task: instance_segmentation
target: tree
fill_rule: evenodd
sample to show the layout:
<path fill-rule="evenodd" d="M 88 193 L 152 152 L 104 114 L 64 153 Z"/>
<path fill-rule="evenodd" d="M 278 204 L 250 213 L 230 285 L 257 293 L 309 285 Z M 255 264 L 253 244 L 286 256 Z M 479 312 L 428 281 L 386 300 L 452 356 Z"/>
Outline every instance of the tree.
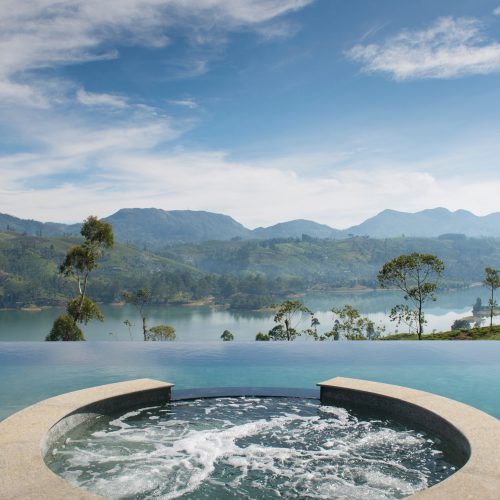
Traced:
<path fill-rule="evenodd" d="M 311 323 L 310 328 L 305 329 L 304 332 L 305 333 L 310 336 L 316 340 L 322 341 L 326 339 L 325 338 L 324 336 L 318 334 L 318 327 L 320 324 L 320 322 L 316 317 L 312 316 L 311 319 Z"/>
<path fill-rule="evenodd" d="M 500 281 L 499 270 L 489 267 L 485 267 L 485 276 L 483 284 L 491 289 L 491 294 L 488 303 L 490 311 L 490 331 L 494 330 L 493 329 L 493 317 L 495 309 L 498 305 L 497 301 L 495 300 L 494 293 L 496 289 L 500 287 Z"/>
<path fill-rule="evenodd" d="M 224 331 L 221 336 L 221 339 L 224 341 L 233 341 L 234 339 L 234 335 L 228 330 L 224 330 Z"/>
<path fill-rule="evenodd" d="M 285 340 L 290 341 L 301 335 L 301 332 L 297 331 L 297 327 L 302 320 L 304 315 L 312 316 L 313 315 L 312 311 L 299 301 L 293 301 L 287 300 L 275 307 L 276 313 L 274 317 L 275 327 L 269 331 L 269 337 L 273 340 Z"/>
<path fill-rule="evenodd" d="M 348 340 L 374 340 L 379 337 L 384 332 L 384 327 L 376 326 L 374 322 L 368 318 L 361 315 L 358 310 L 349 305 L 346 305 L 342 308 L 333 308 L 332 310 L 335 319 L 333 327 L 330 331 L 324 334 L 324 338 L 333 338 L 333 340 L 340 340 L 340 338 L 344 338 Z"/>
<path fill-rule="evenodd" d="M 146 342 L 148 334 L 147 322 L 147 318 L 145 314 L 145 308 L 150 301 L 151 297 L 150 291 L 144 288 L 140 288 L 134 292 L 123 292 L 122 296 L 124 300 L 128 303 L 133 305 L 138 311 L 142 319 L 143 337 Z"/>
<path fill-rule="evenodd" d="M 81 341 L 85 340 L 82 330 L 78 326 L 72 317 L 68 315 L 60 315 L 54 322 L 53 326 L 50 332 L 45 339 L 48 341 Z"/>
<path fill-rule="evenodd" d="M 67 303 L 67 314 L 59 316 L 55 321 L 51 332 L 47 335 L 46 340 L 53 341 L 59 340 L 68 341 L 74 341 L 85 340 L 83 333 L 76 323 L 82 323 L 86 324 L 93 319 L 103 320 L 103 316 L 98 306 L 87 297 L 88 280 L 90 272 L 96 268 L 98 260 L 106 249 L 113 247 L 114 241 L 112 226 L 94 216 L 89 216 L 84 222 L 80 232 L 84 239 L 84 243 L 72 247 L 67 253 L 63 262 L 60 266 L 59 270 L 62 276 L 76 279 L 78 294 Z"/>
<path fill-rule="evenodd" d="M 267 334 L 261 333 L 263 332 L 258 332 L 256 335 L 256 341 L 269 341 L 271 340 L 269 335 Z"/>
<path fill-rule="evenodd" d="M 133 339 L 132 326 L 133 326 L 129 319 L 125 319 L 123 323 L 124 323 L 128 330 L 130 339 L 132 342 L 134 338 Z"/>
<path fill-rule="evenodd" d="M 390 320 L 396 322 L 398 327 L 402 324 L 406 325 L 408 328 L 408 333 L 417 333 L 418 329 L 418 318 L 419 314 L 417 309 L 412 309 L 406 304 L 398 304 L 392 308 L 389 314 Z M 422 326 L 428 322 L 423 317 L 422 322 Z"/>
<path fill-rule="evenodd" d="M 85 302 L 89 275 L 91 271 L 97 267 L 97 261 L 102 255 L 105 249 L 113 247 L 114 243 L 114 238 L 112 228 L 110 224 L 100 220 L 94 216 L 89 216 L 84 222 L 80 232 L 85 239 L 83 244 L 72 247 L 69 251 L 60 267 L 60 273 L 66 277 L 73 277 L 77 280 L 78 290 L 77 303 L 76 307 L 71 315 L 75 318 L 75 322 L 79 322 L 82 314 Z"/>
<path fill-rule="evenodd" d="M 441 276 L 444 270 L 444 263 L 438 258 L 431 254 L 421 254 L 416 252 L 409 255 L 402 255 L 386 262 L 378 274 L 378 280 L 382 288 L 396 287 L 404 292 L 404 300 L 411 304 L 413 308 L 407 307 L 405 313 L 413 310 L 416 319 L 418 340 L 421 340 L 425 318 L 423 310 L 423 306 L 427 300 L 435 300 L 434 292 L 437 290 L 437 284 L 435 280 Z"/>
<path fill-rule="evenodd" d="M 176 338 L 175 328 L 171 326 L 167 325 L 159 325 L 157 326 L 151 327 L 147 333 L 147 338 L 144 340 L 155 341 L 174 341 Z"/>
<path fill-rule="evenodd" d="M 482 309 L 482 301 L 480 297 L 478 297 L 473 305 L 473 309 L 472 310 L 473 316 L 476 316 L 480 314 Z"/>
<path fill-rule="evenodd" d="M 456 319 L 451 326 L 451 330 L 457 330 L 470 329 L 470 322 L 464 319 Z"/>
<path fill-rule="evenodd" d="M 320 324 L 320 322 L 316 317 L 312 317 L 311 322 L 311 327 L 317 335 L 317 328 Z"/>

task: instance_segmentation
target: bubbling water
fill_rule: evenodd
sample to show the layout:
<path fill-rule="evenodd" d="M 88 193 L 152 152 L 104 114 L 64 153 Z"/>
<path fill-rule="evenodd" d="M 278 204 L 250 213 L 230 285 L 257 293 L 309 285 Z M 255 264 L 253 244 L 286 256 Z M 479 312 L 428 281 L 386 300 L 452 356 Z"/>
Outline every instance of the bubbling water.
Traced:
<path fill-rule="evenodd" d="M 455 471 L 455 467 L 447 460 L 437 440 L 384 418 L 363 418 L 358 414 L 342 408 L 321 405 L 317 400 L 273 397 L 251 398 L 247 397 L 225 398 L 173 402 L 163 406 L 150 407 L 126 413 L 116 418 L 101 418 L 89 428 L 75 432 L 55 445 L 47 459 L 48 465 L 65 479 L 83 488 L 110 498 L 257 499 L 283 498 L 374 499 L 400 498 L 414 493 L 444 479 Z"/>

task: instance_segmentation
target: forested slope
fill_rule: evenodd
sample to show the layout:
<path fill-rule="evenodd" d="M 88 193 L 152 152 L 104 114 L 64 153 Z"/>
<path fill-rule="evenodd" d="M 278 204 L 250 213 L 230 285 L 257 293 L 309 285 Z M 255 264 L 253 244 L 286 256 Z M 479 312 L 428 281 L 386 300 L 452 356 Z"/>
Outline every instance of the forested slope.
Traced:
<path fill-rule="evenodd" d="M 442 259 L 446 267 L 441 287 L 460 287 L 482 281 L 485 266 L 500 268 L 500 239 L 469 238 L 451 235 L 438 238 L 411 238 L 373 239 L 365 237 L 354 237 L 342 240 L 315 239 L 305 236 L 299 239 L 245 240 L 221 241 L 171 245 L 155 253 L 120 243 L 105 255 L 97 270 L 91 276 L 89 292 L 95 301 L 107 303 L 120 300 L 124 290 L 149 289 L 155 304 L 191 302 L 210 297 L 217 302 L 230 304 L 236 308 L 253 308 L 267 305 L 288 295 L 313 290 L 329 290 L 355 286 L 377 287 L 376 275 L 384 262 L 400 254 L 415 252 L 432 253 Z M 0 307 L 21 307 L 29 305 L 54 305 L 63 303 L 75 293 L 75 284 L 59 276 L 58 269 L 68 249 L 80 240 L 75 237 L 60 237 L 44 238 L 9 232 L 0 233 Z"/>
<path fill-rule="evenodd" d="M 386 261 L 402 254 L 414 252 L 429 253 L 436 255 L 445 262 L 446 268 L 443 281 L 447 286 L 465 286 L 471 283 L 482 281 L 485 266 L 500 267 L 500 239 L 468 238 L 450 235 L 437 238 L 409 238 L 375 239 L 364 237 L 357 237 L 341 240 L 316 239 L 305 236 L 301 239 L 278 239 L 262 241 L 207 242 L 195 245 L 181 245 L 171 246 L 163 250 L 162 254 L 181 261 L 205 271 L 222 274 L 227 273 L 257 272 L 272 276 L 301 278 L 311 285 L 322 286 L 349 287 L 357 285 L 377 286 L 376 276 L 378 271 Z"/>

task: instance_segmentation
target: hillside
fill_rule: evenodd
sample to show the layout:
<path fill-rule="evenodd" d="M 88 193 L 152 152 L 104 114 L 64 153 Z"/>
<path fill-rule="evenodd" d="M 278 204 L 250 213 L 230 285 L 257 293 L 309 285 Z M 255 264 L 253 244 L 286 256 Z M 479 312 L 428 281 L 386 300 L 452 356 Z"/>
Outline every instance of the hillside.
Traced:
<path fill-rule="evenodd" d="M 464 210 L 452 212 L 443 208 L 437 208 L 414 213 L 410 213 L 386 210 L 360 224 L 344 230 L 335 229 L 327 225 L 301 219 L 283 222 L 269 227 L 261 227 L 251 230 L 227 215 L 203 211 L 178 210 L 168 211 L 152 208 L 145 209 L 133 208 L 125 208 L 103 219 L 112 224 L 117 241 L 136 245 L 140 248 L 158 249 L 168 244 L 179 243 L 193 243 L 209 241 L 228 241 L 234 239 L 257 239 L 300 238 L 304 235 L 311 238 L 330 239 L 343 239 L 355 236 L 368 236 L 372 238 L 418 237 L 435 238 L 444 234 L 464 235 L 470 237 L 500 237 L 500 212 L 480 217 Z M 0 214 L 0 230 L 35 236 L 56 236 L 79 235 L 80 224 L 67 225 L 58 223 L 44 223 L 33 220 L 24 220 L 5 214 Z"/>
<path fill-rule="evenodd" d="M 168 243 L 183 242 L 195 242 L 211 240 L 229 240 L 233 238 L 248 238 L 252 235 L 251 231 L 228 216 L 209 212 L 182 210 L 166 211 L 154 208 L 146 209 L 133 208 L 120 210 L 110 216 L 102 219 L 112 224 L 116 241 L 135 245 L 139 247 L 157 248 Z M 32 220 L 21 219 L 5 214 L 0 214 L 0 231 L 14 232 L 34 236 L 58 236 L 79 235 L 80 224 L 67 225 L 56 223 L 44 223 Z"/>
<path fill-rule="evenodd" d="M 0 231 L 12 232 L 35 236 L 52 236 L 75 235 L 79 233 L 80 228 L 80 224 L 68 225 L 60 223 L 55 223 L 51 222 L 45 223 L 34 220 L 22 219 L 6 214 L 0 213 Z"/>
<path fill-rule="evenodd" d="M 295 220 L 281 223 L 268 227 L 261 227 L 257 228 L 252 231 L 252 236 L 258 238 L 264 239 L 283 238 L 300 238 L 305 235 L 315 238 L 329 239 L 340 238 L 344 237 L 343 232 L 332 228 L 326 225 L 307 220 Z"/>
<path fill-rule="evenodd" d="M 500 212 L 481 217 L 464 210 L 459 210 L 452 212 L 444 208 L 436 208 L 413 213 L 408 213 L 391 210 L 386 210 L 356 226 L 350 228 L 345 231 L 354 235 L 368 235 L 374 238 L 388 238 L 397 237 L 402 235 L 414 237 L 436 237 L 442 234 L 449 233 L 463 234 L 472 237 L 500 237 Z"/>
<path fill-rule="evenodd" d="M 480 327 L 476 327 L 469 329 L 454 330 L 445 332 L 439 332 L 422 335 L 422 340 L 500 340 L 500 326 L 494 325 L 491 331 L 489 326 Z M 379 340 L 385 341 L 400 340 L 413 340 L 418 341 L 417 334 L 401 333 L 383 336 Z"/>
<path fill-rule="evenodd" d="M 58 268 L 69 248 L 81 240 L 70 237 L 59 237 L 49 238 L 26 236 L 0 232 L 0 307 L 17 307 L 31 304 L 44 305 L 55 305 L 63 302 L 69 297 L 75 294 L 75 284 L 59 275 Z M 154 280 L 158 282 L 170 280 L 170 286 L 175 285 L 174 276 L 189 276 L 195 278 L 204 274 L 187 265 L 168 258 L 142 251 L 126 245 L 119 244 L 105 254 L 98 268 L 93 272 L 89 285 L 89 291 L 96 300 L 109 303 L 120 299 L 123 290 L 137 288 Z"/>
<path fill-rule="evenodd" d="M 152 208 L 150 209 L 123 209 L 104 219 L 112 225 L 115 236 L 118 241 L 153 247 L 163 246 L 166 242 L 195 242 L 211 240 L 229 240 L 233 238 L 249 238 L 252 232 L 228 216 L 209 212 L 182 210 L 167 211 Z"/>
<path fill-rule="evenodd" d="M 118 244 L 105 255 L 97 270 L 92 273 L 89 291 L 94 300 L 108 303 L 119 300 L 123 291 L 144 287 L 151 290 L 154 302 L 158 304 L 195 301 L 212 297 L 216 302 L 232 304 L 236 308 L 251 308 L 266 305 L 290 294 L 361 286 L 377 287 L 376 275 L 383 263 L 396 256 L 416 251 L 435 254 L 444 261 L 446 268 L 441 284 L 445 287 L 461 287 L 482 281 L 485 266 L 500 268 L 500 239 L 454 237 L 436 238 L 397 238 L 381 240 L 363 237 L 354 237 L 340 240 L 318 239 L 305 236 L 301 239 L 244 240 L 173 244 L 156 253 L 125 244 Z M 59 237 L 47 238 L 0 232 L 0 307 L 22 307 L 30 304 L 43 305 L 60 304 L 75 293 L 75 284 L 59 277 L 58 267 L 68 249 L 81 240 L 74 237 Z"/>
<path fill-rule="evenodd" d="M 414 252 L 434 253 L 445 262 L 446 268 L 444 282 L 451 286 L 465 286 L 471 283 L 482 281 L 485 266 L 500 267 L 500 239 L 454 238 L 408 238 L 378 239 L 356 237 L 340 240 L 315 239 L 307 237 L 302 239 L 281 239 L 258 241 L 207 242 L 198 244 L 187 244 L 170 246 L 164 249 L 162 254 L 207 272 L 221 274 L 260 273 L 268 277 L 283 277 L 300 279 L 315 288 L 349 287 L 360 285 L 377 287 L 376 275 L 383 264 L 388 260 L 399 255 Z"/>

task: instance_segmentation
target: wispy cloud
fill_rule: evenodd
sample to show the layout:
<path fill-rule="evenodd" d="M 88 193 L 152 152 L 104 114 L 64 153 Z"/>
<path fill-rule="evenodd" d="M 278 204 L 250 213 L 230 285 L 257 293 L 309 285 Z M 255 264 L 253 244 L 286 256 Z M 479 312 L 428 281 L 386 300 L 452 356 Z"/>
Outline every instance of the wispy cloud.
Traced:
<path fill-rule="evenodd" d="M 487 38 L 478 19 L 445 17 L 439 19 L 427 29 L 420 31 L 404 31 L 378 44 L 356 45 L 347 54 L 349 58 L 364 65 L 363 70 L 370 73 L 379 72 L 388 74 L 398 81 L 417 79 L 438 79 L 458 77 L 477 74 L 487 74 L 500 71 L 500 44 Z"/>
<path fill-rule="evenodd" d="M 288 12 L 302 8 L 314 0 L 192 0 L 188 2 L 181 0 L 108 0 L 104 2 L 97 0 L 23 0 L 2 0 L 0 10 L 0 101 L 7 100 L 34 106 L 46 106 L 51 99 L 44 91 L 43 80 L 38 73 L 36 77 L 32 74 L 38 70 L 65 65 L 118 57 L 117 48 L 122 44 L 155 47 L 165 47 L 170 41 L 170 28 L 184 24 L 197 35 L 191 38 L 198 43 L 212 43 L 213 39 L 212 32 L 217 37 L 222 33 L 244 27 L 256 28 Z M 195 75 L 206 70 L 207 61 L 199 61 Z"/>
<path fill-rule="evenodd" d="M 171 105 L 183 107 L 191 109 L 197 109 L 199 106 L 195 99 L 191 98 L 184 98 L 186 99 L 171 100 L 166 101 Z"/>
<path fill-rule="evenodd" d="M 363 42 L 367 39 L 374 36 L 375 35 L 389 24 L 389 22 L 385 22 L 383 23 L 377 24 L 368 29 L 360 38 L 359 42 Z"/>
<path fill-rule="evenodd" d="M 80 211 L 91 205 L 98 210 L 114 210 L 116 206 L 160 204 L 172 194 L 172 205 L 189 206 L 191 197 L 211 198 L 197 179 L 205 179 L 218 186 L 216 196 L 223 198 L 227 188 L 224 178 L 233 179 L 232 166 L 221 153 L 178 153 L 174 141 L 193 125 L 193 121 L 168 116 L 158 107 L 144 105 L 139 98 L 111 91 L 93 92 L 57 70 L 64 66 L 120 57 L 123 45 L 160 48 L 170 45 L 172 33 L 180 33 L 186 40 L 186 57 L 165 61 L 164 68 L 171 68 L 174 76 L 192 77 L 208 72 L 210 58 L 223 49 L 230 33 L 239 30 L 254 32 L 259 38 L 277 22 L 275 37 L 280 31 L 280 16 L 304 7 L 315 0 L 119 0 L 24 0 L 1 0 L 0 6 L 0 94 L 2 141 L 10 152 L 0 155 L 0 210 L 23 215 L 19 202 L 23 200 L 29 210 L 47 218 L 58 219 L 63 211 L 68 219 L 81 219 Z M 199 104 L 193 97 L 173 99 L 169 104 L 195 110 Z M 236 170 L 252 172 L 251 177 L 256 179 L 254 170 L 236 165 Z M 189 191 L 190 182 L 196 187 Z M 196 205 L 202 209 L 202 200 Z"/>
<path fill-rule="evenodd" d="M 494 15 L 499 16 L 500 16 L 500 6 L 493 10 Z"/>
<path fill-rule="evenodd" d="M 299 32 L 300 28 L 298 24 L 286 21 L 277 22 L 275 21 L 270 23 L 266 23 L 256 27 L 256 31 L 261 35 L 264 40 L 280 39 L 284 39 L 289 38 L 295 35 Z"/>
<path fill-rule="evenodd" d="M 453 164 L 453 171 L 467 171 L 467 166 L 474 165 L 482 167 L 500 154 L 500 150 L 495 141 L 477 142 L 476 149 L 464 148 L 456 150 L 453 157 L 430 157 L 417 163 L 402 162 L 367 151 L 363 159 L 347 153 L 307 151 L 272 158 L 264 157 L 249 161 L 235 161 L 226 151 L 190 150 L 173 147 L 172 143 L 182 131 L 166 117 L 157 116 L 154 110 L 137 108 L 132 121 L 124 116 L 121 122 L 98 126 L 68 117 L 47 124 L 40 120 L 32 119 L 18 126 L 28 127 L 31 136 L 37 138 L 38 150 L 0 156 L 0 211 L 23 217 L 50 220 L 78 221 L 86 217 L 89 205 L 96 214 L 106 216 L 125 206 L 208 210 L 229 214 L 251 227 L 270 224 L 294 218 L 308 218 L 339 227 L 345 227 L 357 223 L 387 207 L 410 211 L 436 206 L 446 206 L 451 209 L 467 208 L 477 212 L 477 207 L 482 207 L 483 213 L 495 211 L 500 183 L 494 176 L 477 176 L 474 171 L 466 178 L 446 169 Z"/>
<path fill-rule="evenodd" d="M 103 106 L 122 109 L 127 107 L 127 100 L 125 97 L 112 94 L 104 93 L 96 93 L 88 92 L 83 89 L 79 89 L 76 94 L 77 101 L 85 106 L 98 107 Z"/>

